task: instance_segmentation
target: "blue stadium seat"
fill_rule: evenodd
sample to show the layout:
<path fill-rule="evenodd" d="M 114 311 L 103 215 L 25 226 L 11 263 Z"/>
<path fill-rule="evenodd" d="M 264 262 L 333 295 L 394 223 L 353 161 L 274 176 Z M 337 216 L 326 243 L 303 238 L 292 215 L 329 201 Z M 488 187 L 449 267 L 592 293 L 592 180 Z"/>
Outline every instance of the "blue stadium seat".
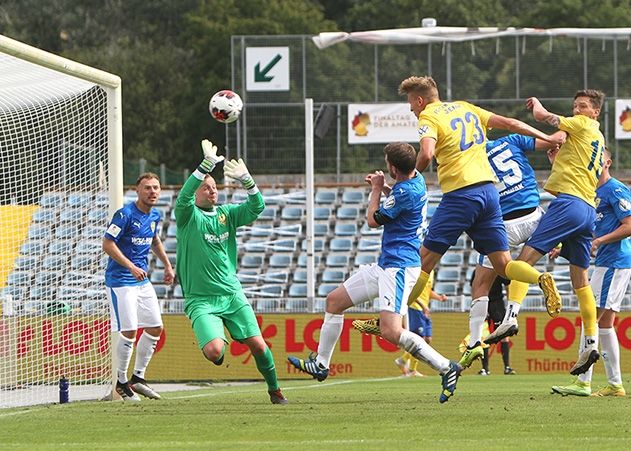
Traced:
<path fill-rule="evenodd" d="M 460 281 L 460 269 L 449 268 L 445 267 L 446 268 L 440 268 L 436 276 L 436 281 L 441 282 L 455 282 Z"/>
<path fill-rule="evenodd" d="M 301 220 L 304 214 L 304 208 L 300 207 L 290 206 L 285 206 L 281 213 L 281 219 L 287 221 L 297 221 Z"/>
<path fill-rule="evenodd" d="M 244 254 L 241 259 L 241 266 L 245 268 L 260 268 L 263 264 L 264 258 L 262 255 L 252 254 Z"/>
<path fill-rule="evenodd" d="M 449 249 L 456 250 L 462 250 L 466 249 L 466 237 L 467 236 L 463 235 L 459 237 L 456 244 Z"/>
<path fill-rule="evenodd" d="M 271 250 L 275 252 L 295 252 L 297 245 L 297 238 L 284 238 L 276 240 L 271 243 Z"/>
<path fill-rule="evenodd" d="M 257 288 L 258 294 L 262 297 L 270 297 L 277 298 L 282 297 L 283 293 L 284 285 L 263 285 Z"/>
<path fill-rule="evenodd" d="M 74 270 L 80 270 L 87 271 L 93 269 L 93 267 L 97 265 L 98 259 L 92 256 L 86 255 L 76 255 L 72 257 L 70 266 Z"/>
<path fill-rule="evenodd" d="M 35 274 L 34 285 L 56 285 L 60 281 L 63 271 L 40 271 Z"/>
<path fill-rule="evenodd" d="M 266 205 L 275 205 L 281 203 L 283 198 L 284 192 L 283 188 L 266 188 L 261 191 Z"/>
<path fill-rule="evenodd" d="M 30 286 L 33 278 L 33 271 L 28 270 L 24 271 L 17 270 L 10 273 L 7 279 L 7 285 L 14 286 Z"/>
<path fill-rule="evenodd" d="M 336 236 L 355 236 L 358 231 L 357 222 L 351 223 L 337 223 L 335 226 L 334 232 Z"/>
<path fill-rule="evenodd" d="M 330 227 L 328 223 L 314 223 L 314 230 L 313 232 L 314 236 L 328 236 L 330 232 Z"/>
<path fill-rule="evenodd" d="M 84 209 L 65 209 L 60 212 L 59 216 L 59 220 L 61 223 L 68 222 L 82 222 L 84 215 Z"/>
<path fill-rule="evenodd" d="M 68 255 L 49 255 L 43 258 L 42 265 L 42 269 L 47 270 L 65 270 L 68 263 Z"/>
<path fill-rule="evenodd" d="M 172 253 L 166 255 L 170 262 L 172 267 L 175 268 L 176 264 L 176 254 Z M 158 269 L 165 269 L 164 265 L 162 261 L 156 257 L 155 262 L 155 268 Z"/>
<path fill-rule="evenodd" d="M 60 224 L 56 229 L 54 237 L 58 239 L 73 239 L 80 234 L 79 226 L 75 224 Z"/>
<path fill-rule="evenodd" d="M 161 299 L 166 298 L 169 292 L 170 287 L 167 285 L 158 284 L 154 284 L 153 286 L 156 293 L 156 296 Z"/>
<path fill-rule="evenodd" d="M 163 245 L 165 252 L 169 253 L 173 253 L 177 251 L 177 239 L 170 237 L 168 238 L 167 238 L 163 241 Z"/>
<path fill-rule="evenodd" d="M 263 283 L 276 283 L 287 284 L 289 279 L 289 275 L 287 271 L 269 271 L 263 275 Z"/>
<path fill-rule="evenodd" d="M 49 239 L 52 235 L 52 231 L 50 226 L 46 224 L 35 224 L 35 223 L 30 226 L 28 233 L 28 238 L 32 240 Z"/>
<path fill-rule="evenodd" d="M 314 217 L 314 220 L 322 220 L 327 221 L 333 216 L 331 207 L 316 206 L 314 209 L 313 213 Z"/>
<path fill-rule="evenodd" d="M 83 285 L 90 284 L 94 280 L 90 274 L 82 271 L 71 271 L 64 274 L 62 282 L 65 285 L 81 286 Z"/>
<path fill-rule="evenodd" d="M 24 242 L 20 248 L 20 253 L 24 255 L 30 255 L 34 256 L 43 254 L 46 249 L 46 243 L 41 240 L 30 240 L 25 242 Z"/>
<path fill-rule="evenodd" d="M 79 241 L 76 246 L 75 252 L 79 254 L 87 254 L 94 255 L 102 253 L 102 242 L 95 240 L 84 240 Z"/>
<path fill-rule="evenodd" d="M 323 252 L 324 248 L 324 240 L 322 239 L 316 238 L 313 240 L 314 248 L 314 252 Z M 304 239 L 301 244 L 301 249 L 303 252 L 306 251 L 307 245 L 307 241 L 308 240 Z"/>
<path fill-rule="evenodd" d="M 267 240 L 250 240 L 243 245 L 244 250 L 247 252 L 265 253 L 269 245 Z"/>
<path fill-rule="evenodd" d="M 9 286 L 5 286 L 1 291 L 3 297 L 11 296 L 14 302 L 19 302 L 25 297 L 29 290 L 29 288 L 27 287 Z"/>
<path fill-rule="evenodd" d="M 365 191 L 363 190 L 347 189 L 343 191 L 342 198 L 342 203 L 349 204 L 363 204 L 365 201 Z"/>
<path fill-rule="evenodd" d="M 179 299 L 185 298 L 184 297 L 182 290 L 181 285 L 177 284 L 174 288 L 173 293 L 173 297 Z"/>
<path fill-rule="evenodd" d="M 40 262 L 39 256 L 27 255 L 17 257 L 14 263 L 15 265 L 15 269 L 22 270 L 28 270 L 35 269 L 39 266 Z"/>
<path fill-rule="evenodd" d="M 434 286 L 434 290 L 435 292 L 445 294 L 449 296 L 455 296 L 457 293 L 457 284 L 452 282 L 437 282 Z"/>
<path fill-rule="evenodd" d="M 57 221 L 57 210 L 52 208 L 40 208 L 34 213 L 32 218 L 34 222 L 43 223 L 53 223 Z"/>
<path fill-rule="evenodd" d="M 326 258 L 326 263 L 325 263 L 327 267 L 347 267 L 349 263 L 349 255 L 346 253 L 336 254 L 338 253 L 329 253 Z"/>
<path fill-rule="evenodd" d="M 55 293 L 55 288 L 48 286 L 34 286 L 30 288 L 29 296 L 31 300 L 35 300 L 50 299 L 54 297 Z"/>
<path fill-rule="evenodd" d="M 40 199 L 40 207 L 51 207 L 53 208 L 62 206 L 65 200 L 65 195 L 61 193 L 52 192 L 48 193 L 44 193 Z"/>
<path fill-rule="evenodd" d="M 304 268 L 306 267 L 307 261 L 307 255 L 303 253 L 299 255 L 298 260 L 298 266 Z M 320 255 L 314 255 L 314 266 L 317 268 L 319 266 L 321 257 Z"/>
<path fill-rule="evenodd" d="M 325 269 L 322 274 L 322 279 L 321 279 L 323 283 L 341 283 L 345 280 L 346 276 L 346 271 L 329 269 Z"/>
<path fill-rule="evenodd" d="M 67 205 L 73 208 L 83 207 L 88 206 L 92 203 L 93 199 L 92 193 L 80 192 L 75 192 L 73 193 L 69 193 L 67 199 Z"/>
<path fill-rule="evenodd" d="M 317 296 L 320 297 L 325 297 L 338 286 L 338 284 L 322 283 L 317 288 Z"/>
<path fill-rule="evenodd" d="M 381 227 L 373 228 L 369 227 L 367 222 L 364 222 L 360 229 L 360 232 L 361 236 L 381 236 L 383 233 L 383 227 Z"/>
<path fill-rule="evenodd" d="M 67 240 L 59 240 L 51 241 L 48 247 L 48 254 L 68 254 L 72 252 L 74 245 L 74 241 L 69 239 Z"/>
<path fill-rule="evenodd" d="M 177 226 L 175 222 L 171 222 L 168 226 L 166 236 L 167 237 L 175 238 L 177 233 Z"/>
<path fill-rule="evenodd" d="M 359 218 L 359 208 L 350 206 L 342 206 L 337 210 L 336 217 L 339 220 L 352 220 L 357 221 Z"/>
<path fill-rule="evenodd" d="M 265 207 L 262 213 L 259 215 L 258 220 L 265 221 L 272 221 L 276 220 L 278 211 L 278 208 L 274 207 Z"/>
<path fill-rule="evenodd" d="M 379 251 L 381 248 L 381 242 L 379 239 L 371 238 L 360 238 L 357 248 L 358 251 Z"/>
<path fill-rule="evenodd" d="M 107 229 L 103 226 L 87 225 L 81 230 L 81 237 L 89 239 L 101 239 Z"/>
<path fill-rule="evenodd" d="M 236 191 L 232 194 L 231 201 L 229 202 L 237 204 L 245 202 L 247 199 L 248 194 L 245 192 L 238 190 L 240 191 Z"/>
<path fill-rule="evenodd" d="M 333 205 L 337 202 L 337 190 L 326 190 L 322 189 L 317 191 L 316 192 L 314 200 L 316 204 L 320 204 Z"/>
<path fill-rule="evenodd" d="M 94 202 L 96 207 L 102 208 L 106 208 L 108 207 L 110 202 L 108 193 L 96 193 Z"/>
<path fill-rule="evenodd" d="M 296 282 L 302 283 L 306 283 L 307 279 L 307 274 L 306 270 L 297 270 L 293 272 L 293 281 Z"/>
<path fill-rule="evenodd" d="M 243 284 L 252 284 L 257 282 L 260 278 L 258 269 L 240 269 L 237 274 L 238 281 Z"/>
<path fill-rule="evenodd" d="M 329 247 L 332 252 L 346 252 L 350 253 L 353 248 L 353 240 L 349 238 L 333 238 L 330 242 Z"/>
<path fill-rule="evenodd" d="M 90 210 L 87 215 L 87 220 L 92 223 L 107 223 L 110 218 L 107 209 L 102 209 L 96 208 Z"/>
<path fill-rule="evenodd" d="M 355 267 L 359 267 L 361 265 L 367 265 L 375 263 L 378 261 L 379 255 L 378 253 L 358 253 L 355 257 L 354 265 Z"/>
<path fill-rule="evenodd" d="M 173 201 L 173 192 L 166 191 L 162 191 L 160 195 L 156 204 L 156 206 L 165 206 L 169 207 L 172 205 Z"/>
<path fill-rule="evenodd" d="M 274 228 L 273 224 L 269 223 L 270 224 L 254 223 L 252 227 L 249 232 L 251 237 L 262 237 L 268 239 L 272 238 L 274 235 Z"/>
<path fill-rule="evenodd" d="M 462 253 L 451 252 L 447 252 L 441 257 L 440 264 L 444 266 L 456 266 L 464 264 L 464 257 Z"/>
<path fill-rule="evenodd" d="M 293 257 L 289 254 L 271 254 L 269 261 L 269 267 L 274 268 L 289 268 L 291 265 Z"/>
<path fill-rule="evenodd" d="M 154 269 L 155 270 L 151 271 L 150 277 L 150 281 L 155 284 L 165 283 L 164 282 L 164 270 Z"/>
<path fill-rule="evenodd" d="M 478 264 L 478 260 L 480 255 L 477 251 L 471 251 L 468 258 L 467 264 L 470 266 L 474 267 Z"/>

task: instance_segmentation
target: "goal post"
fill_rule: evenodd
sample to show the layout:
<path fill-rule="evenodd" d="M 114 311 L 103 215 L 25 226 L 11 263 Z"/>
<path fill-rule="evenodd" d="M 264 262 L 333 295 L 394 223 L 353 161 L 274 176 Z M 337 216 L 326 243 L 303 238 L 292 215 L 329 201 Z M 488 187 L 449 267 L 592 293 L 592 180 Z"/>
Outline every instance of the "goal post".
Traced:
<path fill-rule="evenodd" d="M 0 408 L 58 402 L 58 382 L 63 376 L 70 381 L 70 400 L 97 399 L 111 392 L 113 369 L 108 305 L 105 295 L 103 279 L 105 259 L 100 243 L 107 221 L 123 202 L 122 124 L 121 81 L 118 76 L 66 59 L 0 35 L 0 381 Z"/>

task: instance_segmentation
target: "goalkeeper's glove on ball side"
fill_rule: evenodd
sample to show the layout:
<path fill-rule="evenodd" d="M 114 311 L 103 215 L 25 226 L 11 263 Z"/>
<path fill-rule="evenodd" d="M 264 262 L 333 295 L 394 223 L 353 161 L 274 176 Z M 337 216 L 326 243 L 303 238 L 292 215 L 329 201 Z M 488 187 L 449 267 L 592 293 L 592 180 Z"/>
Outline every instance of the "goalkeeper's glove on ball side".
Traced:
<path fill-rule="evenodd" d="M 224 168 L 224 175 L 239 181 L 246 190 L 248 190 L 254 187 L 255 183 L 246 166 L 242 159 L 236 160 L 225 161 Z"/>
<path fill-rule="evenodd" d="M 205 140 L 201 141 L 201 144 L 204 156 L 204 159 L 198 168 L 199 171 L 205 174 L 212 172 L 216 164 L 224 160 L 224 156 L 217 156 L 217 146 L 213 144 L 209 140 Z"/>

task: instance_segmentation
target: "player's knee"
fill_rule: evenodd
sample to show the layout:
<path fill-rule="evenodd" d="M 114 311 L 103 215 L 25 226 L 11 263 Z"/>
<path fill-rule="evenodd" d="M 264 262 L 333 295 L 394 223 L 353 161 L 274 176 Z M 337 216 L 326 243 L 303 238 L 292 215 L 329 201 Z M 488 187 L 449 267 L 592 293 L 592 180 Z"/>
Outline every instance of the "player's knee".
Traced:
<path fill-rule="evenodd" d="M 334 314 L 342 314 L 344 310 L 341 305 L 341 304 L 338 299 L 334 296 L 330 294 L 329 294 L 326 299 L 326 312 Z"/>
<path fill-rule="evenodd" d="M 381 334 L 382 338 L 394 344 L 398 345 L 401 332 L 401 327 L 396 327 L 385 322 L 381 322 L 380 325 Z"/>
<path fill-rule="evenodd" d="M 220 358 L 223 353 L 224 343 L 222 342 L 218 342 L 213 340 L 204 346 L 202 350 L 203 354 L 207 360 L 214 362 Z"/>
<path fill-rule="evenodd" d="M 262 338 L 260 340 L 256 340 L 250 341 L 247 344 L 249 348 L 253 355 L 261 355 L 266 351 L 267 347 L 267 346 L 265 342 Z"/>

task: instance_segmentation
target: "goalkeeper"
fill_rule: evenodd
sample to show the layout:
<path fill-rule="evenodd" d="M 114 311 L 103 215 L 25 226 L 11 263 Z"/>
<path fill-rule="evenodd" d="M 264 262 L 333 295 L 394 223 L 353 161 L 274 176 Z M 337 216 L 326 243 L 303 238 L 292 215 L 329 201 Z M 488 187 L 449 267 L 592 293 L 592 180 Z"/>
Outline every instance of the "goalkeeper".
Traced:
<path fill-rule="evenodd" d="M 253 309 L 244 294 L 236 275 L 237 246 L 236 229 L 257 219 L 264 208 L 263 198 L 242 159 L 224 162 L 224 175 L 239 181 L 248 192 L 248 199 L 240 204 L 216 205 L 218 192 L 215 181 L 209 174 L 224 157 L 217 155 L 217 147 L 206 139 L 202 143 L 204 159 L 182 187 L 176 202 L 175 211 L 177 230 L 177 263 L 176 270 L 185 298 L 184 310 L 190 321 L 199 346 L 205 358 L 217 365 L 222 365 L 227 339 L 224 332 L 224 325 L 233 339 L 247 345 L 252 353 L 259 371 L 266 381 L 271 402 L 275 404 L 287 404 L 286 399 L 279 388 L 273 355 L 262 337 Z"/>

